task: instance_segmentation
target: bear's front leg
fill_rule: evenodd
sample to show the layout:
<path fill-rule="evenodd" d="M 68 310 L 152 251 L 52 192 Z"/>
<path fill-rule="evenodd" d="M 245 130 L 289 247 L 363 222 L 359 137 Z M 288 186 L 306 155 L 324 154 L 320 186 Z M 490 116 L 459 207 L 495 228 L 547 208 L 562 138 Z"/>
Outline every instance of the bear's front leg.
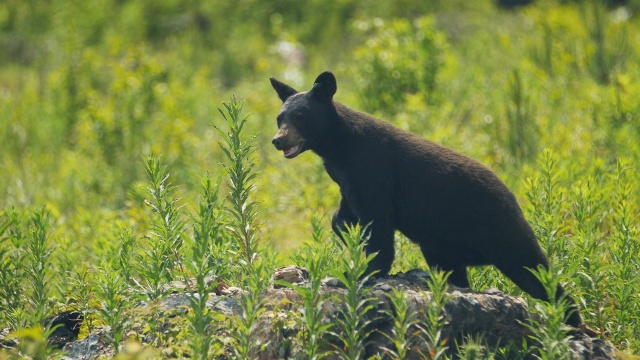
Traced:
<path fill-rule="evenodd" d="M 366 255 L 377 254 L 370 262 L 364 275 L 387 276 L 390 270 L 394 259 L 394 233 L 395 229 L 391 214 L 392 210 L 392 204 L 389 191 L 381 190 L 391 187 L 385 183 L 380 183 L 380 178 L 369 178 L 366 182 L 351 183 L 347 186 L 341 186 L 341 196 L 340 207 L 333 217 L 332 224 L 333 230 L 343 241 L 342 232 L 346 230 L 346 225 L 352 226 L 359 223 L 362 227 L 366 227 L 366 233 L 362 236 L 368 239 L 365 249 Z"/>
<path fill-rule="evenodd" d="M 376 254 L 369 264 L 366 271 L 363 276 L 374 274 L 376 276 L 387 276 L 390 270 L 394 259 L 394 246 L 393 242 L 394 231 L 393 227 L 382 225 L 374 221 L 362 224 L 361 225 L 371 224 L 366 229 L 366 233 L 362 236 L 368 239 L 365 250 L 366 255 Z M 346 231 L 346 225 L 352 226 L 359 222 L 356 218 L 347 218 L 351 220 L 345 221 L 340 211 L 336 211 L 333 217 L 332 226 L 334 231 L 344 243 L 343 232 Z"/>
<path fill-rule="evenodd" d="M 369 275 L 373 273 L 378 276 L 387 276 L 390 270 L 394 259 L 394 228 L 390 221 L 383 218 L 376 220 L 361 221 L 355 214 L 343 195 L 341 200 L 339 209 L 334 213 L 332 220 L 332 227 L 334 231 L 344 243 L 343 233 L 347 226 L 353 226 L 359 222 L 361 226 L 367 226 L 367 231 L 364 235 L 368 240 L 365 251 L 367 255 L 378 253 L 370 262 L 365 275 Z"/>
<path fill-rule="evenodd" d="M 333 231 L 337 234 L 344 243 L 344 239 L 342 233 L 346 231 L 348 226 L 353 226 L 358 223 L 358 219 L 349 206 L 343 195 L 341 199 L 339 208 L 334 214 L 332 220 L 332 227 Z"/>
<path fill-rule="evenodd" d="M 377 255 L 373 258 L 369 264 L 365 275 L 372 275 L 382 277 L 387 276 L 393 264 L 395 254 L 394 247 L 394 228 L 392 224 L 384 219 L 379 219 L 370 221 L 368 236 L 369 236 L 365 249 L 367 256 L 377 253 Z"/>

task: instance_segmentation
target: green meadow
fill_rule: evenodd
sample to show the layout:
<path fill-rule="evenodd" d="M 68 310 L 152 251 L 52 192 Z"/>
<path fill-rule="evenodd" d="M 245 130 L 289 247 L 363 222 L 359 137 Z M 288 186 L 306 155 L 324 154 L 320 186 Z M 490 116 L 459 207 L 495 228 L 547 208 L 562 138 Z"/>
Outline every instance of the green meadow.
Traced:
<path fill-rule="evenodd" d="M 329 221 L 339 202 L 339 190 L 325 172 L 320 159 L 310 151 L 288 161 L 271 143 L 281 102 L 267 80 L 272 76 L 302 91 L 310 89 L 315 77 L 326 69 L 335 72 L 338 82 L 336 100 L 468 155 L 489 166 L 512 189 L 552 263 L 554 272 L 577 303 L 587 324 L 624 353 L 640 354 L 640 3 L 636 1 L 539 0 L 528 6 L 504 9 L 492 1 L 394 1 L 188 0 L 5 0 L 0 3 L 0 325 L 21 337 L 37 328 L 45 318 L 65 310 L 78 310 L 86 317 L 79 337 L 109 324 L 115 349 L 134 322 L 127 312 L 142 300 L 151 303 L 166 296 L 169 282 L 187 278 L 197 279 L 197 293 L 208 293 L 206 278 L 212 275 L 230 285 L 246 289 L 246 318 L 227 319 L 194 300 L 179 332 L 166 337 L 156 328 L 162 319 L 153 318 L 147 328 L 149 350 L 175 347 L 174 357 L 217 358 L 250 358 L 257 344 L 252 344 L 251 322 L 261 314 L 259 295 L 276 267 L 292 264 L 314 268 L 312 275 L 321 279 L 344 267 Z M 472 289 L 495 287 L 508 294 L 527 296 L 491 266 L 469 270 Z M 393 273 L 426 266 L 420 251 L 398 232 Z M 33 358 L 59 356 L 42 341 Z M 307 318 L 299 321 L 320 336 L 328 330 Z M 302 339 L 310 359 L 323 356 L 316 345 Z M 234 329 L 219 339 L 212 328 Z M 17 354 L 0 350 L 0 360 Z"/>

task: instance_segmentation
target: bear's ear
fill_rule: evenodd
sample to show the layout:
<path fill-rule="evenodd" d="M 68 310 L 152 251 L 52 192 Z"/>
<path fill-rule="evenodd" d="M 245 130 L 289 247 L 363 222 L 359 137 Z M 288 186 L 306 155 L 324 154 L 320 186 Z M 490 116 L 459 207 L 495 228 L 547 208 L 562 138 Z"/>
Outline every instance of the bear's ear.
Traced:
<path fill-rule="evenodd" d="M 288 85 L 285 84 L 279 81 L 274 78 L 270 78 L 270 81 L 272 86 L 276 91 L 279 97 L 283 102 L 283 103 L 292 95 L 296 94 L 298 92 L 297 91 Z"/>
<path fill-rule="evenodd" d="M 314 83 L 313 87 L 311 91 L 315 97 L 321 100 L 327 101 L 331 101 L 333 97 L 337 90 L 337 86 L 335 76 L 331 72 L 325 71 L 317 77 Z"/>

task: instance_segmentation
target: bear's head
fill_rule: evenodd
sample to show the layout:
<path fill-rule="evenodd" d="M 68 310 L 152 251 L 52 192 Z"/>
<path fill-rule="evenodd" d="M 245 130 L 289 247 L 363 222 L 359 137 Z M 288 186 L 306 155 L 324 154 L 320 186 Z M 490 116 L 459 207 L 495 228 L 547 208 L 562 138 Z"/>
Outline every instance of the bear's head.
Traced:
<path fill-rule="evenodd" d="M 337 88 L 335 76 L 330 72 L 324 72 L 317 77 L 311 90 L 307 92 L 299 92 L 287 85 L 273 78 L 270 78 L 271 84 L 276 91 L 283 103 L 277 118 L 278 131 L 272 140 L 275 147 L 283 152 L 286 158 L 292 158 L 309 149 L 313 150 L 326 138 L 331 119 L 336 115 L 332 100 Z"/>

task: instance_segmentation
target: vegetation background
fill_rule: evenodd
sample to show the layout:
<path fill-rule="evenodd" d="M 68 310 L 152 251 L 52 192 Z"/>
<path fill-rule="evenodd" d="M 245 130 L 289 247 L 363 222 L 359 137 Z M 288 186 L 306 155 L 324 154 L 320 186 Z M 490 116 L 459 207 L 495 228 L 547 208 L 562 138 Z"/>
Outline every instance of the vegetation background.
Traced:
<path fill-rule="evenodd" d="M 586 322 L 619 348 L 640 352 L 639 210 L 640 190 L 640 1 L 538 0 L 527 6 L 503 7 L 490 0 L 469 1 L 243 0 L 230 1 L 124 0 L 3 0 L 0 7 L 0 173 L 0 327 L 28 328 L 47 316 L 68 308 L 84 311 L 91 327 L 117 320 L 118 313 L 109 313 L 107 284 L 120 292 L 122 301 L 135 298 L 133 287 L 152 298 L 153 284 L 140 284 L 157 276 L 157 287 L 172 279 L 173 266 L 153 275 L 152 259 L 198 257 L 201 253 L 184 244 L 195 237 L 200 206 L 208 201 L 218 225 L 203 253 L 215 249 L 218 274 L 232 285 L 260 287 L 273 267 L 300 260 L 302 244 L 330 236 L 328 220 L 337 206 L 338 190 L 326 175 L 318 157 L 308 152 L 289 162 L 270 145 L 280 102 L 267 81 L 271 75 L 305 91 L 321 71 L 332 70 L 338 77 L 337 101 L 373 114 L 407 130 L 467 154 L 492 167 L 514 192 L 568 290 L 581 304 Z M 224 137 L 230 123 L 219 112 L 233 93 L 245 103 L 242 148 L 253 150 L 234 159 L 222 149 L 233 147 Z M 263 249 L 239 262 L 243 250 L 233 243 L 234 213 L 235 196 L 243 197 L 251 206 L 250 232 L 243 235 Z M 490 267 L 473 269 L 470 280 L 475 290 L 493 286 L 520 296 L 521 292 Z M 398 233 L 400 255 L 392 271 L 404 271 L 425 264 L 418 252 Z M 243 183 L 234 183 L 231 169 L 240 160 L 253 175 Z M 264 254 L 270 254 L 255 279 L 246 268 Z M 162 244 L 167 253 L 153 253 Z"/>

